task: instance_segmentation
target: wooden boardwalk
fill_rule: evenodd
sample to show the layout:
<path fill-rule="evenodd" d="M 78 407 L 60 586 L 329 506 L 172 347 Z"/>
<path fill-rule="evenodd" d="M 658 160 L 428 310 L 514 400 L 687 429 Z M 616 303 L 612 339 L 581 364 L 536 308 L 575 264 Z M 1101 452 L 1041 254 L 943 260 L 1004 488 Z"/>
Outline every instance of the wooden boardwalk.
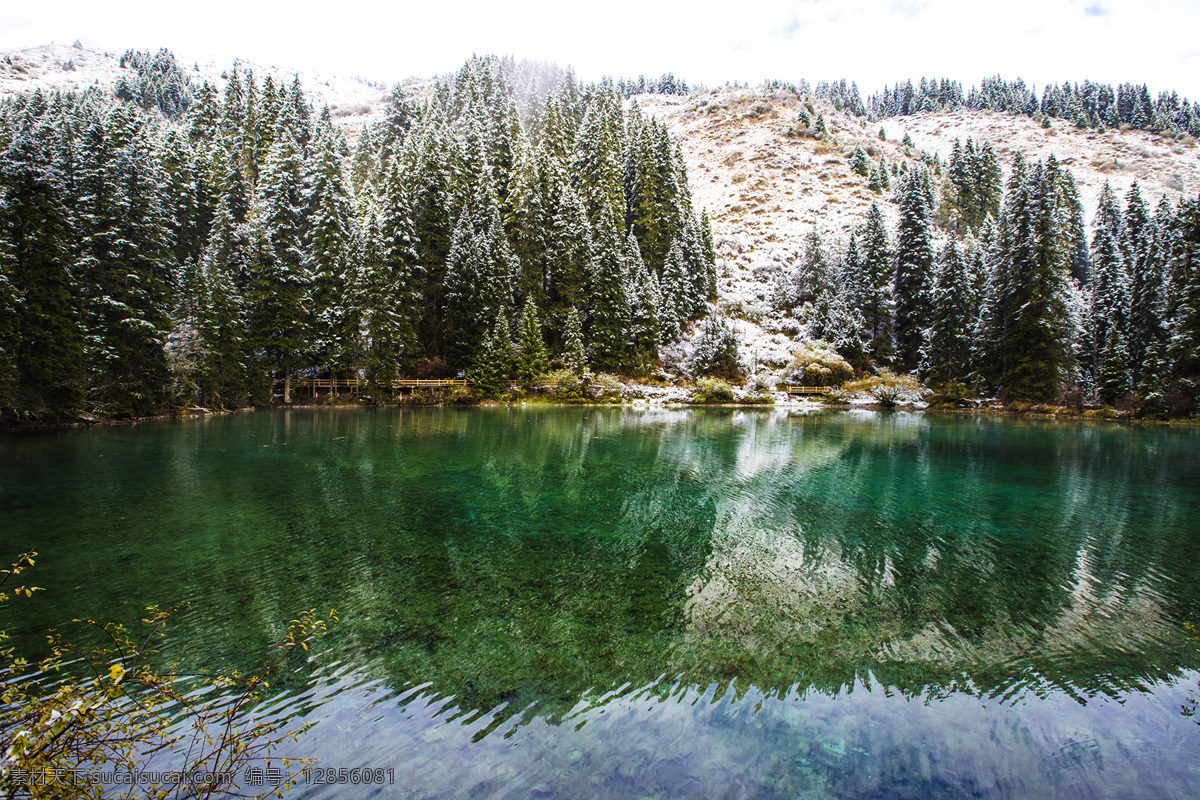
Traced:
<path fill-rule="evenodd" d="M 825 386 L 807 386 L 787 385 L 786 390 L 789 395 L 822 395 L 830 392 L 831 387 Z"/>

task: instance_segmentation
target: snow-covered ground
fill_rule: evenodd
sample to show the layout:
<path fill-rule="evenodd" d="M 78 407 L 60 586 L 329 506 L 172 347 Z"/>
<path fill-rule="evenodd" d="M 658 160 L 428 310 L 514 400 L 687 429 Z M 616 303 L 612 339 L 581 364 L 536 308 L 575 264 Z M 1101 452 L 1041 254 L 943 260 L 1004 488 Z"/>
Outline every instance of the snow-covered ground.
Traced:
<path fill-rule="evenodd" d="M 259 83 L 269 74 L 277 85 L 289 86 L 294 75 L 299 75 L 303 89 L 317 111 L 328 105 L 336 124 L 355 130 L 379 115 L 392 87 L 360 77 L 351 77 L 289 69 L 285 66 L 269 65 L 239 59 L 236 63 L 193 60 L 181 53 L 175 53 L 180 66 L 186 71 L 196 89 L 207 79 L 222 93 L 233 68 L 243 75 L 251 70 Z M 0 51 L 0 98 L 41 87 L 44 91 L 82 89 L 94 85 L 110 89 L 120 76 L 129 71 L 119 67 L 122 53 L 97 51 L 61 44 L 53 44 L 15 50 Z"/>
<path fill-rule="evenodd" d="M 1054 155 L 1075 174 L 1088 221 L 1093 215 L 1106 180 L 1121 200 L 1136 179 L 1151 210 L 1164 195 L 1173 200 L 1200 192 L 1200 151 L 1193 140 L 1176 141 L 1141 131 L 1086 132 L 1058 119 L 1047 130 L 1028 117 L 983 111 L 925 114 L 867 122 L 834 110 L 826 101 L 814 101 L 836 143 L 789 135 L 806 103 L 789 92 L 768 93 L 760 89 L 736 88 L 695 92 L 690 98 L 648 94 L 635 98 L 644 112 L 662 120 L 682 147 L 696 207 L 710 212 L 719 262 L 719 308 L 733 318 L 743 365 L 764 369 L 764 377 L 779 377 L 780 367 L 788 360 L 798 326 L 771 309 L 771 297 L 777 281 L 800 258 L 804 236 L 816 226 L 830 258 L 837 257 L 873 202 L 879 202 L 888 229 L 893 231 L 899 215 L 888 191 L 878 196 L 869 189 L 867 179 L 852 172 L 847 157 L 860 145 L 876 165 L 881 155 L 889 165 L 907 160 L 912 165 L 923 150 L 947 162 L 956 138 L 991 142 L 1006 176 L 1017 151 L 1030 160 Z M 910 151 L 902 144 L 906 133 L 915 145 Z"/>

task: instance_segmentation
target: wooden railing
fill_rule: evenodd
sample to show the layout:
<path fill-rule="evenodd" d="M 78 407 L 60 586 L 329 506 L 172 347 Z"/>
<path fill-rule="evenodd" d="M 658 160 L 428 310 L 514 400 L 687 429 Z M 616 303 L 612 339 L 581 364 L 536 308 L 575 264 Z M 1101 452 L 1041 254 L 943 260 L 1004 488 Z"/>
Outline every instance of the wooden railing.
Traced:
<path fill-rule="evenodd" d="M 829 393 L 832 387 L 824 386 L 804 386 L 788 385 L 786 390 L 789 395 L 821 395 Z"/>
<path fill-rule="evenodd" d="M 293 386 L 299 388 L 316 390 L 321 389 L 358 389 L 369 386 L 369 382 L 361 379 L 327 378 L 294 379 Z M 390 381 L 379 381 L 383 385 L 389 385 L 393 388 L 433 388 L 466 387 L 470 384 L 464 379 L 394 379 Z M 278 379 L 275 383 L 283 383 Z"/>

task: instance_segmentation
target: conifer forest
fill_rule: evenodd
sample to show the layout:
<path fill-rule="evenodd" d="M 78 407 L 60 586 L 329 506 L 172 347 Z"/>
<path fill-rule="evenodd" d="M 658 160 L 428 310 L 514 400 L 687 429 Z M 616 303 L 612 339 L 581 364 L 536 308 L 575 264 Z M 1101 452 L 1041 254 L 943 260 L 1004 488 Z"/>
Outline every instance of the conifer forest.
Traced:
<path fill-rule="evenodd" d="M 711 374 L 749 383 L 756 381 L 717 302 L 719 269 L 709 214 L 694 203 L 680 145 L 636 101 L 640 91 L 687 95 L 690 86 L 674 76 L 581 84 L 570 70 L 495 57 L 474 57 L 418 99 L 396 88 L 383 113 L 350 142 L 326 109 L 314 108 L 298 78 L 287 83 L 233 68 L 221 92 L 208 80 L 197 84 L 166 50 L 126 53 L 118 86 L 21 94 L 0 103 L 0 408 L 6 421 L 135 416 L 191 404 L 217 409 L 291 402 L 294 382 L 311 377 L 358 378 L 384 399 L 396 378 L 467 377 L 479 397 L 501 395 L 513 379 L 530 386 L 552 369 L 662 378 L 662 350 L 694 330 L 702 333 L 686 379 Z M 1107 188 L 1089 226 L 1072 171 L 1053 156 L 1001 164 L 991 142 L 966 139 L 945 162 L 933 155 L 890 165 L 856 147 L 848 161 L 879 199 L 844 242 L 808 235 L 800 258 L 783 273 L 771 302 L 802 323 L 796 339 L 824 341 L 861 375 L 885 368 L 914 374 L 937 392 L 1039 402 L 1129 404 L 1154 415 L 1191 415 L 1200 391 L 1200 199 L 1184 196 L 1149 206 L 1135 184 L 1123 197 Z M 1146 86 L 1049 86 L 1042 94 L 995 78 L 965 93 L 957 82 L 924 80 L 861 100 L 856 84 L 778 85 L 874 122 L 912 113 L 959 108 L 990 109 L 1093 128 L 1122 125 L 1192 138 L 1200 133 L 1200 107 L 1171 93 L 1152 100 Z M 823 115 L 799 112 L 796 135 L 829 139 Z M 878 203 L 894 203 L 899 222 L 889 228 Z"/>

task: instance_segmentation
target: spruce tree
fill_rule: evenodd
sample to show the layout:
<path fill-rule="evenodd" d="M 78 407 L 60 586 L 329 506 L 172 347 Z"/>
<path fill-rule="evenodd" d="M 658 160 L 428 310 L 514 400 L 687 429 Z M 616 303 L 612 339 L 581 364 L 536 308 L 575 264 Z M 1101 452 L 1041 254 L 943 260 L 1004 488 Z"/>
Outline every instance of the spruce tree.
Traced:
<path fill-rule="evenodd" d="M 850 166 L 852 171 L 860 176 L 867 177 L 871 167 L 870 163 L 865 152 L 860 145 L 857 145 L 850 158 Z"/>
<path fill-rule="evenodd" d="M 868 356 L 883 364 L 889 363 L 894 352 L 892 323 L 894 303 L 892 280 L 893 276 L 892 257 L 886 229 L 879 205 L 872 203 L 858 237 L 859 253 L 859 276 L 855 283 L 859 291 L 856 303 L 863 316 L 865 329 L 869 332 Z"/>
<path fill-rule="evenodd" d="M 535 304 L 530 298 L 525 304 L 521 317 L 520 328 L 520 340 L 515 359 L 515 366 L 517 378 L 526 389 L 531 388 L 537 379 L 549 371 L 549 359 L 543 336 L 539 313 Z"/>
<path fill-rule="evenodd" d="M 50 152 L 43 145 L 49 132 L 42 129 L 18 132 L 0 155 L 0 239 L 4 246 L 12 292 L 20 299 L 15 316 L 8 322 L 16 332 L 8 334 L 20 342 L 10 356 L 15 368 L 14 406 L 23 414 L 36 417 L 71 418 L 82 409 L 84 397 L 84 336 L 72 267 L 72 230 L 61 174 L 50 160 Z"/>
<path fill-rule="evenodd" d="M 954 241 L 948 241 L 940 252 L 934 281 L 931 291 L 931 318 L 922 352 L 921 373 L 926 382 L 933 385 L 962 380 L 970 373 L 971 346 L 970 335 L 977 313 L 977 305 L 965 258 Z"/>
<path fill-rule="evenodd" d="M 312 356 L 316 364 L 327 366 L 334 372 L 357 366 L 361 345 L 361 308 L 351 298 L 360 287 L 358 266 L 354 258 L 355 221 L 348 187 L 343 176 L 336 136 L 326 135 L 316 142 L 314 158 L 309 168 L 304 195 L 308 226 L 304 240 L 305 264 L 311 277 L 309 301 L 312 317 Z"/>
<path fill-rule="evenodd" d="M 658 281 L 643 261 L 636 238 L 631 230 L 627 238 L 625 256 L 627 267 L 625 292 L 629 301 L 630 323 L 627 343 L 633 369 L 637 372 L 647 372 L 658 356 L 658 347 L 660 336 L 660 321 L 657 313 L 661 302 Z"/>
<path fill-rule="evenodd" d="M 506 391 L 514 365 L 513 350 L 507 321 L 504 313 L 495 317 L 491 330 L 475 357 L 467 377 L 475 391 L 485 397 L 496 397 Z"/>
<path fill-rule="evenodd" d="M 1068 233 L 1073 210 L 1060 167 L 1052 155 L 1045 164 L 1037 164 L 1027 171 L 1018 156 L 1005 209 L 999 244 L 1008 283 L 1002 292 L 1005 296 L 1004 325 L 999 344 L 1002 373 L 1000 382 L 1010 397 L 1050 402 L 1059 395 L 1059 383 L 1069 376 L 1071 368 L 1072 337 L 1070 265 L 1075 246 Z"/>
<path fill-rule="evenodd" d="M 1175 235 L 1168 272 L 1167 295 L 1167 315 L 1170 321 L 1170 338 L 1167 351 L 1172 376 L 1178 383 L 1178 389 L 1194 398 L 1200 395 L 1200 198 L 1185 198 L 1178 203 L 1175 215 Z"/>
<path fill-rule="evenodd" d="M 1108 334 L 1100 360 L 1097 383 L 1101 401 L 1110 404 L 1129 393 L 1131 388 L 1128 356 L 1121 330 L 1114 326 Z"/>
<path fill-rule="evenodd" d="M 598 371 L 620 369 L 626 357 L 625 341 L 630 319 L 630 303 L 625 291 L 627 270 L 625 252 L 617 221 L 608 206 L 602 206 L 597 224 L 594 230 L 594 251 L 588 290 L 589 321 L 588 336 L 592 346 L 591 364 Z"/>
<path fill-rule="evenodd" d="M 899 190 L 900 221 L 896 236 L 895 256 L 896 260 L 894 291 L 895 301 L 895 330 L 897 346 L 897 356 L 906 369 L 914 369 L 918 363 L 930 312 L 929 292 L 932 284 L 933 270 L 933 250 L 930 226 L 931 205 L 925 191 L 923 171 L 911 173 Z"/>
<path fill-rule="evenodd" d="M 565 319 L 563 327 L 564 333 L 564 345 L 561 360 L 563 368 L 568 370 L 577 375 L 583 375 L 587 369 L 587 358 L 584 344 L 583 331 L 579 313 L 573 308 L 567 308 L 564 313 Z"/>

